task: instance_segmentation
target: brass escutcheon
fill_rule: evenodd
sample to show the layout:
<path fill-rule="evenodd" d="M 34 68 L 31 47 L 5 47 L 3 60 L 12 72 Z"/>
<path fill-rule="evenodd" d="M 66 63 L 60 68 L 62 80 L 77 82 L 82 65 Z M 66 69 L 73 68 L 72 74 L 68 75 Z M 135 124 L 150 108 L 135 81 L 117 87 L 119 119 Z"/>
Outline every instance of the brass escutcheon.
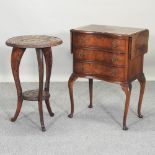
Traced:
<path fill-rule="evenodd" d="M 118 58 L 116 57 L 112 57 L 112 62 L 114 62 L 118 61 Z"/>
<path fill-rule="evenodd" d="M 80 53 L 79 55 L 80 57 L 84 57 L 86 55 L 84 53 Z"/>
<path fill-rule="evenodd" d="M 114 48 L 118 47 L 117 41 L 112 41 L 112 48 Z"/>
<path fill-rule="evenodd" d="M 113 68 L 111 72 L 112 76 L 116 75 L 116 70 L 114 69 Z"/>

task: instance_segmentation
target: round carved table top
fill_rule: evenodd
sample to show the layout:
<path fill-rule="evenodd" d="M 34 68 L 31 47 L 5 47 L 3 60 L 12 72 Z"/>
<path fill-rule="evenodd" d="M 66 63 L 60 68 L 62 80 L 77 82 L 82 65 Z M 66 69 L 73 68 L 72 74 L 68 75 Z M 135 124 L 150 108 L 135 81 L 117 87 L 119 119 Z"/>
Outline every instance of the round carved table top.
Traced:
<path fill-rule="evenodd" d="M 24 48 L 43 48 L 56 46 L 62 44 L 63 41 L 59 38 L 51 36 L 43 35 L 27 35 L 23 36 L 19 36 L 11 38 L 6 41 L 6 45 L 13 47 Z"/>

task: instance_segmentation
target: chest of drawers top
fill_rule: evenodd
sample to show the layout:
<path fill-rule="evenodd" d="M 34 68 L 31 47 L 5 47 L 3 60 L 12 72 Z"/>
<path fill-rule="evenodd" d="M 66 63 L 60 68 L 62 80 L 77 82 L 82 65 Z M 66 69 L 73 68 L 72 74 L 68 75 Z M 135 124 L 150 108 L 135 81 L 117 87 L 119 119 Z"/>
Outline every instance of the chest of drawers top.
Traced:
<path fill-rule="evenodd" d="M 129 37 L 130 35 L 130 37 L 138 33 L 140 33 L 144 31 L 149 31 L 146 29 L 138 28 L 124 27 L 116 26 L 100 25 L 86 25 L 88 26 L 78 27 L 80 28 L 71 29 L 71 31 L 89 33 L 97 33 L 111 35 L 122 36 L 126 37 L 125 36 Z"/>

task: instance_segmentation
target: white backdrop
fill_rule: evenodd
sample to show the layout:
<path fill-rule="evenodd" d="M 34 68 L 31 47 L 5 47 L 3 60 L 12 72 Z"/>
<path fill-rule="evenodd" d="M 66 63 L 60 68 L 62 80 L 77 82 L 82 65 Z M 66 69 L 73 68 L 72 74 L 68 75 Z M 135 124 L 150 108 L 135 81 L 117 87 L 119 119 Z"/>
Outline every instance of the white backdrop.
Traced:
<path fill-rule="evenodd" d="M 154 7 L 155 5 L 155 0 L 54 0 L 0 0 L 0 82 L 12 82 L 13 80 L 10 64 L 10 60 L 11 48 L 5 45 L 5 41 L 12 36 L 30 34 L 51 34 L 62 38 L 64 42 L 61 46 L 53 48 L 53 60 L 52 81 L 67 81 L 72 71 L 72 56 L 70 53 L 70 40 L 69 29 L 81 26 L 91 24 L 98 24 L 136 27 L 147 28 L 150 30 L 149 48 L 149 52 L 145 56 L 145 60 L 144 71 L 146 75 L 147 80 L 155 80 L 155 19 L 154 21 L 155 11 Z M 20 69 L 21 81 L 38 81 L 38 73 L 36 57 L 34 50 L 30 49 L 24 54 L 22 61 Z"/>

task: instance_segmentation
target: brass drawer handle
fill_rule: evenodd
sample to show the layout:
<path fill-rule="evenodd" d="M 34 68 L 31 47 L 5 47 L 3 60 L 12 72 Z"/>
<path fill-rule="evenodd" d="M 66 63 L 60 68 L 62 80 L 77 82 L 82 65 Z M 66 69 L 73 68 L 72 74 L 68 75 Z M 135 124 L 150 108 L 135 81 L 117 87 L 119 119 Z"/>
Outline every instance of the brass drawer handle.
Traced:
<path fill-rule="evenodd" d="M 81 57 L 84 57 L 86 55 L 83 53 L 79 53 L 80 58 Z"/>
<path fill-rule="evenodd" d="M 112 41 L 112 48 L 114 48 L 118 47 L 117 41 Z"/>
<path fill-rule="evenodd" d="M 114 62 L 118 61 L 118 58 L 116 57 L 112 57 L 112 62 Z"/>
<path fill-rule="evenodd" d="M 84 71 L 84 67 L 82 65 L 80 68 L 81 73 L 82 72 Z"/>
<path fill-rule="evenodd" d="M 117 75 L 116 74 L 116 70 L 114 69 L 112 69 L 111 74 L 113 76 Z"/>

